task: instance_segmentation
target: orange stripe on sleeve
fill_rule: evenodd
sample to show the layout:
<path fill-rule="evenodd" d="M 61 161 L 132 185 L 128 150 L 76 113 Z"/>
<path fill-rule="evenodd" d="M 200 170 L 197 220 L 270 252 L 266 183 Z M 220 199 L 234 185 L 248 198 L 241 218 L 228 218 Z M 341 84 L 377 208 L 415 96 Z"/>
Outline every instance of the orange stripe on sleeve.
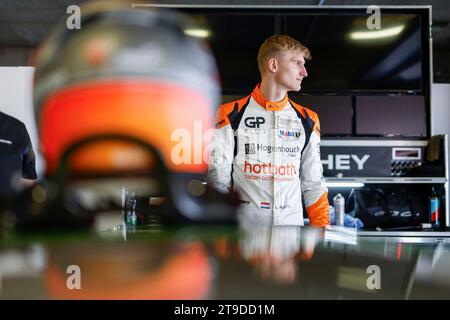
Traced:
<path fill-rule="evenodd" d="M 310 225 L 317 227 L 323 227 L 330 224 L 329 204 L 328 199 L 328 195 L 325 191 L 320 198 L 316 202 L 310 206 L 306 208 L 307 214 L 310 220 Z"/>

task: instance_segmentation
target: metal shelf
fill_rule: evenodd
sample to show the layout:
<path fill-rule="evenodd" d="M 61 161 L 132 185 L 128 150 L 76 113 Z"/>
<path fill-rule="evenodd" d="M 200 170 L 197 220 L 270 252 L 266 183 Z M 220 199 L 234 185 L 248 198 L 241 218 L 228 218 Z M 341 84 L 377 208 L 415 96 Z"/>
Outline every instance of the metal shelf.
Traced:
<path fill-rule="evenodd" d="M 366 231 L 358 230 L 357 233 L 358 237 L 393 237 L 398 239 L 396 240 L 404 240 L 401 242 L 410 242 L 416 238 L 416 242 L 428 242 L 426 241 L 436 242 L 440 241 L 444 238 L 446 242 L 450 242 L 450 232 L 446 231 Z"/>
<path fill-rule="evenodd" d="M 437 184 L 443 184 L 447 183 L 447 179 L 443 177 L 391 177 L 393 178 L 385 177 L 351 177 L 345 178 L 325 177 L 326 182 L 341 183 L 343 184 L 348 183 L 353 183 L 376 184 L 382 183 L 385 184 L 403 184 L 407 183 L 409 184 L 413 183 L 418 184 L 428 184 L 432 183 Z"/>
<path fill-rule="evenodd" d="M 408 139 L 404 140 L 394 139 L 396 140 L 376 139 L 364 139 L 362 138 L 358 139 L 354 138 L 348 139 L 338 139 L 340 140 L 322 138 L 321 142 L 321 146 L 336 147 L 344 146 L 345 147 L 381 147 L 426 147 L 428 144 L 428 140 L 412 140 Z"/>

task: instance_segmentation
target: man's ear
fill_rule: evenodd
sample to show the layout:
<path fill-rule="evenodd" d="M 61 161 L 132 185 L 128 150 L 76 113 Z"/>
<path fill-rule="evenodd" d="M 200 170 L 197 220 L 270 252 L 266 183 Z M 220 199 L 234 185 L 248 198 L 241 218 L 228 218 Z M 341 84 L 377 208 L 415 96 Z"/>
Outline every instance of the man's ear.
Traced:
<path fill-rule="evenodd" d="M 268 70 L 271 72 L 276 72 L 278 69 L 278 61 L 274 58 L 273 57 L 269 59 L 267 63 L 268 63 Z"/>

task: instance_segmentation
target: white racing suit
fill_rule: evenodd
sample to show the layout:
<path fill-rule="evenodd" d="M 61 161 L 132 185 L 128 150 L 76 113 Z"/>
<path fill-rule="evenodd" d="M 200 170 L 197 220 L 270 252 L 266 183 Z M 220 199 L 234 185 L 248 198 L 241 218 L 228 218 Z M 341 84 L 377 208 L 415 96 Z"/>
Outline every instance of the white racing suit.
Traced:
<path fill-rule="evenodd" d="M 239 195 L 241 203 L 238 214 L 242 222 L 253 224 L 278 225 L 303 225 L 302 194 L 304 199 L 307 214 L 312 226 L 324 226 L 329 224 L 329 207 L 322 165 L 320 158 L 320 128 L 318 116 L 312 111 L 293 102 L 286 96 L 284 100 L 275 103 L 267 101 L 263 96 L 258 85 L 248 97 L 220 106 L 217 116 L 216 128 L 211 146 L 211 155 L 208 172 L 208 182 L 223 193 L 233 188 Z"/>

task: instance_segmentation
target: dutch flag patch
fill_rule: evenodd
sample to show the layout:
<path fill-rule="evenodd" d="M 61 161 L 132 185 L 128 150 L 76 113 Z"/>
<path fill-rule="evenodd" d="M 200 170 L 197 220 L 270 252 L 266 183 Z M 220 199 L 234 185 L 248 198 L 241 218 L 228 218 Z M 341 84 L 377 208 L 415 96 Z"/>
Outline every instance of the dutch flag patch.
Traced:
<path fill-rule="evenodd" d="M 260 204 L 260 208 L 263 209 L 270 209 L 270 203 L 266 202 L 261 202 Z"/>

